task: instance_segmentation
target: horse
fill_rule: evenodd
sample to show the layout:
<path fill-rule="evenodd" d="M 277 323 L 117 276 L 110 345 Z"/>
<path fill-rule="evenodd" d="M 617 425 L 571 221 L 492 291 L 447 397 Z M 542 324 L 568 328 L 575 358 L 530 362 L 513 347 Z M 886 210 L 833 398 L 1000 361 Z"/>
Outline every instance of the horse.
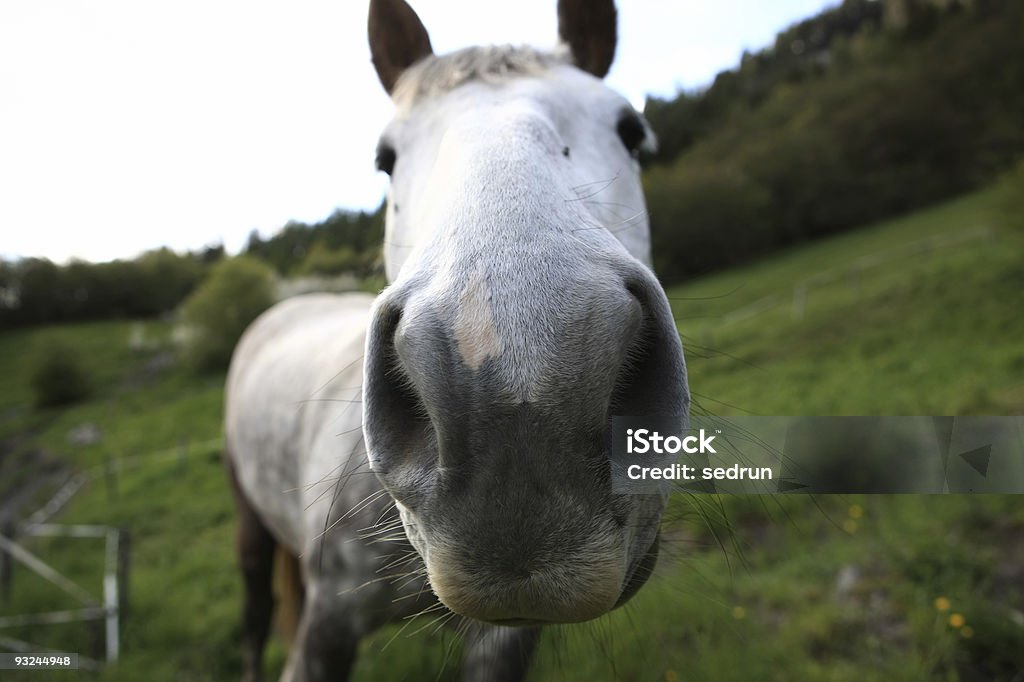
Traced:
<path fill-rule="evenodd" d="M 506 46 L 474 47 L 436 56 L 420 18 L 404 0 L 371 0 L 368 31 L 373 67 L 396 108 L 377 145 L 376 167 L 391 177 L 386 203 L 384 258 L 388 286 L 378 296 L 313 294 L 285 300 L 264 313 L 246 330 L 233 355 L 226 384 L 225 457 L 239 512 L 237 548 L 244 585 L 243 631 L 247 680 L 261 680 L 261 657 L 272 619 L 275 553 L 290 557 L 292 597 L 301 601 L 283 680 L 345 679 L 352 668 L 359 639 L 385 624 L 418 614 L 433 614 L 466 634 L 461 676 L 468 680 L 519 680 L 525 675 L 541 625 L 592 620 L 627 602 L 648 579 L 656 560 L 664 494 L 626 495 L 613 493 L 609 454 L 612 415 L 687 415 L 690 401 L 682 343 L 666 296 L 652 270 L 649 229 L 637 155 L 653 145 L 653 134 L 640 113 L 602 81 L 615 57 L 617 12 L 612 0 L 561 0 L 557 5 L 559 45 L 553 50 Z"/>

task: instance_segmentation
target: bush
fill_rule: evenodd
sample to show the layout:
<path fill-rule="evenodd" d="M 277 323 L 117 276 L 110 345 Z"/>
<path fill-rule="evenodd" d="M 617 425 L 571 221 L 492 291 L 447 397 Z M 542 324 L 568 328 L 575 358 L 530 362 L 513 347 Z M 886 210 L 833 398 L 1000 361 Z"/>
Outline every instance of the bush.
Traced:
<path fill-rule="evenodd" d="M 318 241 L 313 244 L 296 270 L 296 274 L 301 276 L 306 275 L 334 276 L 349 273 L 356 277 L 364 277 L 372 271 L 376 255 L 373 251 L 358 252 L 347 246 L 332 249 L 325 245 L 323 241 Z"/>
<path fill-rule="evenodd" d="M 274 303 L 276 286 L 274 274 L 271 268 L 258 260 L 248 257 L 239 257 L 218 263 L 207 278 L 183 304 L 181 317 L 189 332 L 186 347 L 187 357 L 196 368 L 203 370 L 223 369 L 228 365 L 233 349 L 247 326 L 262 312 Z"/>
<path fill-rule="evenodd" d="M 52 342 L 40 348 L 35 358 L 31 373 L 31 382 L 35 405 L 41 408 L 56 407 L 73 404 L 86 398 L 91 392 L 91 383 L 80 355 L 71 347 L 64 343 Z"/>
<path fill-rule="evenodd" d="M 770 197 L 767 192 L 742 173 L 725 167 L 696 168 L 679 166 L 669 169 L 655 169 L 644 178 L 650 212 L 655 270 L 664 281 L 676 281 L 739 263 L 768 247 L 772 238 L 770 221 L 766 218 L 770 208 Z"/>

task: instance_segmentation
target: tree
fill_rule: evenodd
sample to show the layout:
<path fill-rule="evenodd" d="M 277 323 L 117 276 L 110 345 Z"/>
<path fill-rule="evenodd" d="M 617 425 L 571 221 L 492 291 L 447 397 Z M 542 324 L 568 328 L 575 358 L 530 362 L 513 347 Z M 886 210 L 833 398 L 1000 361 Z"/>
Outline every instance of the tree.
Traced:
<path fill-rule="evenodd" d="M 258 315 L 274 303 L 276 287 L 273 271 L 261 261 L 248 257 L 239 257 L 222 261 L 214 266 L 208 277 L 182 305 L 181 317 L 189 333 L 186 348 L 187 357 L 195 367 L 202 370 L 224 369 L 228 364 L 234 348 L 245 329 Z"/>

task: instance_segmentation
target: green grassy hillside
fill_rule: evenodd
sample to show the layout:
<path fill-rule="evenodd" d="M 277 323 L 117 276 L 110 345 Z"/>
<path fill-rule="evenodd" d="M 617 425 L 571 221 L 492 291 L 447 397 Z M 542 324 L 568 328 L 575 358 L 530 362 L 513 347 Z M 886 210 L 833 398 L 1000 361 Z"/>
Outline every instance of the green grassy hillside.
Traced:
<path fill-rule="evenodd" d="M 533 673 L 534 680 L 832 680 L 1009 679 L 1024 666 L 1024 503 L 1017 497 L 713 497 L 674 498 L 666 525 L 663 557 L 654 579 L 627 607 L 592 624 L 547 630 Z M 669 291 L 681 330 L 687 339 L 690 379 L 699 410 L 722 414 L 1020 414 L 1024 409 L 1024 235 L 1003 228 L 994 217 L 991 193 L 983 193 L 922 213 L 795 250 Z M 121 457 L 165 450 L 168 455 L 95 480 L 73 499 L 59 521 L 129 527 L 133 536 L 131 603 L 122 629 L 123 661 L 98 676 L 105 680 L 230 680 L 240 676 L 240 589 L 233 556 L 233 508 L 215 444 L 220 431 L 222 377 L 199 378 L 164 362 L 169 330 L 165 324 L 105 323 L 0 333 L 0 371 L 6 376 L 0 406 L 4 461 L 44 452 L 84 471 Z M 448 661 L 438 679 L 456 679 L 457 643 L 424 619 L 403 630 L 390 628 L 364 643 L 356 680 L 419 680 Z M 97 390 L 92 401 L 61 412 L 31 412 L 26 372 L 32 348 L 47 336 L 63 336 L 88 355 Z M 89 540 L 29 542 L 34 551 L 98 596 L 103 548 Z M 11 600 L 0 604 L 0 615 L 66 608 L 72 603 L 22 568 L 16 569 Z M 87 654 L 93 641 L 87 628 L 69 625 L 2 630 L 1 634 Z M 92 446 L 70 446 L 66 433 L 84 421 L 98 424 L 104 438 Z M 271 673 L 280 669 L 285 648 L 278 642 L 270 648 Z M 141 327 L 152 345 L 131 351 L 128 341 Z M 70 679 L 72 675 L 33 673 L 3 679 Z M 184 442 L 188 456 L 175 455 Z"/>
<path fill-rule="evenodd" d="M 1005 227 L 993 207 L 997 192 L 984 192 L 900 219 L 795 249 L 744 268 L 716 275 L 669 291 L 682 335 L 688 342 L 691 385 L 703 406 L 714 413 L 750 412 L 768 415 L 911 415 L 1022 414 L 1024 404 L 1024 234 Z"/>

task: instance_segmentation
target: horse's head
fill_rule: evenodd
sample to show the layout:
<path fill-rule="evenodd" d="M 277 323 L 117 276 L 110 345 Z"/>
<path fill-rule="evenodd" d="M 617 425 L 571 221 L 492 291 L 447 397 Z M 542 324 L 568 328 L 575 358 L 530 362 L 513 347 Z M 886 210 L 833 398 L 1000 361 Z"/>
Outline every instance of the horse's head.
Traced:
<path fill-rule="evenodd" d="M 372 0 L 368 32 L 375 66 L 398 111 L 378 143 L 378 166 L 392 177 L 387 206 L 386 267 L 391 284 L 375 303 L 365 359 L 364 428 L 372 468 L 397 503 L 408 536 L 424 560 L 433 590 L 448 607 L 463 615 L 501 624 L 583 621 L 597 616 L 626 601 L 645 581 L 654 564 L 663 497 L 612 494 L 609 453 L 611 415 L 684 415 L 690 404 L 682 348 L 667 299 L 650 269 L 649 231 L 636 154 L 652 137 L 646 123 L 624 98 L 602 84 L 615 50 L 616 12 L 612 2 L 561 0 L 558 11 L 563 50 L 548 54 L 525 48 L 476 48 L 434 57 L 425 28 L 404 0 Z"/>

